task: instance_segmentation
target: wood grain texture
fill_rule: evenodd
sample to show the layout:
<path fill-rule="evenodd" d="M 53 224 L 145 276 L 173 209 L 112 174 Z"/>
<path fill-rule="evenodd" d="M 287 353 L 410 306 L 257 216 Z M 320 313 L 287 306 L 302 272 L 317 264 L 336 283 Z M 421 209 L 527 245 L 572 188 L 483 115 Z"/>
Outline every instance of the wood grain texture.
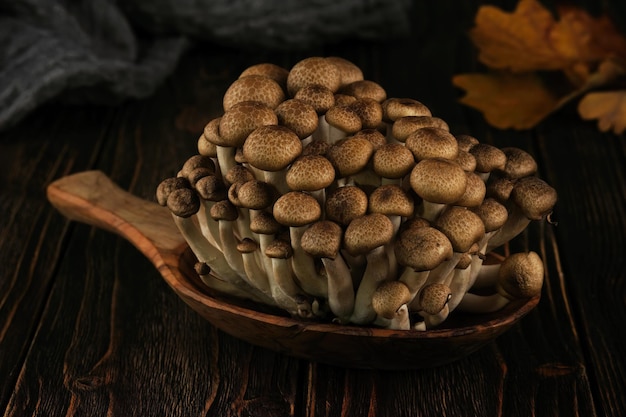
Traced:
<path fill-rule="evenodd" d="M 491 130 L 478 114 L 458 105 L 448 77 L 473 66 L 466 30 L 478 3 L 445 1 L 416 6 L 412 37 L 397 44 L 341 43 L 311 50 L 280 53 L 260 50 L 248 52 L 199 44 L 153 98 L 112 108 L 49 105 L 0 137 L 0 330 L 0 409 L 7 416 L 41 415 L 292 416 L 454 416 L 465 415 L 516 416 L 542 415 L 625 416 L 626 350 L 621 337 L 626 314 L 624 302 L 624 247 L 626 204 L 626 138 L 599 134 L 591 123 L 583 123 L 567 108 L 530 133 Z M 343 55 L 362 66 L 368 78 L 379 81 L 395 96 L 404 95 L 421 99 L 449 122 L 455 132 L 471 133 L 490 144 L 519 146 L 532 152 L 539 161 L 542 176 L 560 192 L 556 211 L 557 227 L 535 224 L 515 242 L 514 249 L 533 248 L 545 259 L 547 275 L 540 305 L 506 334 L 461 361 L 433 369 L 416 371 L 375 371 L 351 369 L 299 360 L 242 342 L 212 327 L 178 298 L 147 259 L 127 241 L 108 232 L 69 222 L 45 202 L 45 185 L 67 174 L 95 168 L 105 172 L 113 181 L 140 198 L 151 200 L 159 180 L 176 173 L 182 161 L 194 152 L 195 142 L 205 122 L 221 113 L 219 100 L 229 84 L 246 65 L 269 59 L 286 67 L 308 55 Z M 417 51 L 400 65 L 391 64 L 406 54 L 406 49 Z"/>

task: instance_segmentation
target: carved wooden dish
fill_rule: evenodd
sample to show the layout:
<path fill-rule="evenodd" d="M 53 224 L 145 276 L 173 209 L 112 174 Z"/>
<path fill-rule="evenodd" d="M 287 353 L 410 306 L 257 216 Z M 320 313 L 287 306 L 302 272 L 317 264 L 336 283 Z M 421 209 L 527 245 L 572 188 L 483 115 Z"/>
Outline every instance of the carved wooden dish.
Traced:
<path fill-rule="evenodd" d="M 47 189 L 48 200 L 66 217 L 102 228 L 120 235 L 128 240 L 151 261 L 171 288 L 192 308 L 220 330 L 253 344 L 302 359 L 346 367 L 395 370 L 433 367 L 457 360 L 473 352 L 493 340 L 517 322 L 537 305 L 539 297 L 512 302 L 498 313 L 475 315 L 453 313 L 438 330 L 420 331 L 400 331 L 297 320 L 269 308 L 213 293 L 205 287 L 193 270 L 195 259 L 171 218 L 169 210 L 155 203 L 133 196 L 116 185 L 100 171 L 87 171 L 62 178 L 50 184 Z"/>

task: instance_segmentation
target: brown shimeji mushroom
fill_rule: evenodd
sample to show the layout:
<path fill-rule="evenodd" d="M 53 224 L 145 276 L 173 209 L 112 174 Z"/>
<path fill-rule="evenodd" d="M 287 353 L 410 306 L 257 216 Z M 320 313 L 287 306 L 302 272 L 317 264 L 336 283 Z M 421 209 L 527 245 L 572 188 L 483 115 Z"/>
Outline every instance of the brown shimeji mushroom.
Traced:
<path fill-rule="evenodd" d="M 387 184 L 388 183 L 401 185 L 403 177 L 407 176 L 415 165 L 415 160 L 412 152 L 403 145 L 398 143 L 387 143 L 376 149 L 372 157 L 372 168 L 375 174 L 381 177 L 381 184 Z"/>
<path fill-rule="evenodd" d="M 527 152 L 521 149 L 514 147 L 505 147 L 500 150 L 506 155 L 506 162 L 502 173 L 508 178 L 515 179 L 531 176 L 536 174 L 538 168 L 535 159 Z"/>
<path fill-rule="evenodd" d="M 458 154 L 458 145 L 455 137 L 446 130 L 432 127 L 425 127 L 414 131 L 406 138 L 405 145 L 413 154 L 417 162 L 425 159 L 440 158 L 454 160 Z"/>
<path fill-rule="evenodd" d="M 296 159 L 287 170 L 286 177 L 286 183 L 291 190 L 308 192 L 317 199 L 321 206 L 325 200 L 325 189 L 331 185 L 335 178 L 335 172 L 334 168 L 328 159 L 320 155 L 303 155 Z"/>
<path fill-rule="evenodd" d="M 254 287 L 267 296 L 268 299 L 272 300 L 271 290 L 267 274 L 265 270 L 258 265 L 256 253 L 259 251 L 259 244 L 254 240 L 250 238 L 244 238 L 236 246 L 237 250 L 241 253 L 244 269 L 247 277 L 247 281 Z"/>
<path fill-rule="evenodd" d="M 365 170 L 374 151 L 372 143 L 366 139 L 353 137 L 349 137 L 331 146 L 326 153 L 326 157 L 331 163 L 335 169 L 338 185 L 345 185 L 353 182 L 352 177 L 355 176 Z"/>
<path fill-rule="evenodd" d="M 338 69 L 340 76 L 340 85 L 343 86 L 351 83 L 356 81 L 363 80 L 364 78 L 362 71 L 357 65 L 350 61 L 342 57 L 334 56 L 330 56 L 325 58 L 327 62 L 328 61 L 334 65 Z"/>
<path fill-rule="evenodd" d="M 443 322 L 447 317 L 449 313 L 448 303 L 451 297 L 451 290 L 447 285 L 439 283 L 426 284 L 418 295 L 419 313 L 425 320 L 414 327 L 417 330 L 426 330 L 435 327 Z"/>
<path fill-rule="evenodd" d="M 248 75 L 235 80 L 229 87 L 223 97 L 223 108 L 225 112 L 229 111 L 233 106 L 241 102 L 248 101 L 254 101 L 259 102 L 273 109 L 285 100 L 285 93 L 279 84 L 270 78 L 260 75 Z"/>
<path fill-rule="evenodd" d="M 238 241 L 235 232 L 234 224 L 239 215 L 237 208 L 228 200 L 223 200 L 215 203 L 210 210 L 211 218 L 218 223 L 220 241 L 222 244 L 222 248 L 224 256 L 231 268 L 242 278 L 246 276 L 241 255 L 236 248 Z"/>
<path fill-rule="evenodd" d="M 295 99 L 302 101 L 312 106 L 315 110 L 318 116 L 318 127 L 313 134 L 313 139 L 327 141 L 328 139 L 328 125 L 325 118 L 326 112 L 335 105 L 335 100 L 333 92 L 328 88 L 322 85 L 316 84 L 312 84 L 302 87 L 294 96 Z"/>
<path fill-rule="evenodd" d="M 301 246 L 308 254 L 321 260 L 323 266 L 322 275 L 326 277 L 328 290 L 328 306 L 338 322 L 343 323 L 348 322 L 354 308 L 355 294 L 352 277 L 349 268 L 339 252 L 342 240 L 343 230 L 337 223 L 327 220 L 321 220 L 311 225 L 303 234 L 301 240 Z"/>
<path fill-rule="evenodd" d="M 360 118 L 364 129 L 378 129 L 382 122 L 383 111 L 380 103 L 374 99 L 368 98 L 357 98 L 357 100 L 349 104 L 348 107 L 357 114 Z"/>
<path fill-rule="evenodd" d="M 341 73 L 337 66 L 331 60 L 321 57 L 309 57 L 298 62 L 293 66 L 289 72 L 287 80 L 287 88 L 290 96 L 294 97 L 297 92 L 303 88 L 310 85 L 319 85 L 325 87 L 333 93 L 337 92 L 341 85 Z"/>
<path fill-rule="evenodd" d="M 352 110 L 349 106 L 339 106 L 335 105 L 328 110 L 325 114 L 325 120 L 328 127 L 327 141 L 332 144 L 344 138 L 361 130 L 362 125 L 361 119 L 357 113 Z"/>
<path fill-rule="evenodd" d="M 384 88 L 379 84 L 370 80 L 357 80 L 340 88 L 339 92 L 343 94 L 354 96 L 358 99 L 365 98 L 376 100 L 377 102 L 381 103 L 387 98 L 387 94 Z"/>
<path fill-rule="evenodd" d="M 388 264 L 385 254 L 385 247 L 391 240 L 393 236 L 393 225 L 387 216 L 379 213 L 372 213 L 356 218 L 350 222 L 344 234 L 344 246 L 350 255 L 365 255 L 367 263 L 357 290 L 354 309 L 350 321 L 357 324 L 365 324 L 370 323 L 375 319 L 376 314 L 372 307 L 372 295 L 380 283 L 388 278 Z"/>
<path fill-rule="evenodd" d="M 480 176 L 486 182 L 493 171 L 502 171 L 505 167 L 507 157 L 498 147 L 484 143 L 478 143 L 470 148 L 469 152 L 476 158 L 476 166 L 475 170 Z"/>
<path fill-rule="evenodd" d="M 298 99 L 287 99 L 275 108 L 275 112 L 278 118 L 279 125 L 285 126 L 295 133 L 304 143 L 308 142 L 318 127 L 319 121 L 318 115 L 314 107 L 310 104 Z"/>
<path fill-rule="evenodd" d="M 432 114 L 428 107 L 422 103 L 414 99 L 408 98 L 403 98 L 391 97 L 382 102 L 382 107 L 384 114 L 384 118 L 386 122 L 394 122 L 397 120 L 407 116 L 425 116 L 430 117 Z"/>
<path fill-rule="evenodd" d="M 457 140 L 459 149 L 464 151 L 469 152 L 471 148 L 480 143 L 476 138 L 470 135 L 464 134 L 459 134 L 454 136 Z"/>
<path fill-rule="evenodd" d="M 512 254 L 505 259 L 497 270 L 496 291 L 494 294 L 484 295 L 479 295 L 467 292 L 457 307 L 461 311 L 477 313 L 485 313 L 497 311 L 505 306 L 512 300 L 534 297 L 540 294 L 543 285 L 544 273 L 544 268 L 542 260 L 536 253 L 531 251 Z"/>
<path fill-rule="evenodd" d="M 394 141 L 398 142 L 405 143 L 408 137 L 414 132 L 419 129 L 426 128 L 434 128 L 449 131 L 449 126 L 440 118 L 429 116 L 405 116 L 394 121 L 392 125 L 388 127 L 387 137 L 390 142 Z"/>
<path fill-rule="evenodd" d="M 408 304 L 411 299 L 410 291 L 404 283 L 399 281 L 385 281 L 378 286 L 372 297 L 372 306 L 378 317 L 377 318 L 375 324 L 382 326 L 389 329 L 400 330 L 409 330 L 411 326 L 409 316 Z"/>
<path fill-rule="evenodd" d="M 259 63 L 251 66 L 247 68 L 240 74 L 239 79 L 251 75 L 259 75 L 267 77 L 273 80 L 278 83 L 286 93 L 286 87 L 289 71 L 281 66 L 271 63 Z"/>
<path fill-rule="evenodd" d="M 203 213 L 201 217 L 206 220 L 202 223 L 206 227 L 203 230 L 204 235 L 221 250 L 222 245 L 219 236 L 219 231 L 217 223 L 215 221 L 211 221 L 210 210 L 214 203 L 227 198 L 227 191 L 222 181 L 214 175 L 211 176 L 206 176 L 198 180 L 195 185 L 196 191 L 201 200 Z"/>
<path fill-rule="evenodd" d="M 269 244 L 274 240 L 281 229 L 281 225 L 276 221 L 271 213 L 267 211 L 260 211 L 250 222 L 250 230 L 258 237 L 260 249 L 260 253 L 264 254 Z M 261 261 L 264 265 L 265 270 L 269 273 L 273 269 L 271 260 L 266 256 L 260 256 Z"/>

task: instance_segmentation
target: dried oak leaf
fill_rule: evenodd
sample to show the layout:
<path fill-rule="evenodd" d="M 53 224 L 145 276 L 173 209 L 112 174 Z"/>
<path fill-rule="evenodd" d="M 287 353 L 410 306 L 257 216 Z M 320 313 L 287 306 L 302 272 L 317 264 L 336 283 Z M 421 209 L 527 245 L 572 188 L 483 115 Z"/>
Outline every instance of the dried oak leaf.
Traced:
<path fill-rule="evenodd" d="M 581 117 L 586 120 L 598 119 L 598 127 L 600 131 L 605 132 L 611 130 L 616 134 L 622 134 L 626 129 L 626 90 L 620 90 L 616 91 L 596 92 L 589 93 L 582 98 L 578 105 L 578 111 Z"/>
<path fill-rule="evenodd" d="M 541 77 L 534 73 L 525 73 L 515 74 L 503 71 L 485 74 L 462 74 L 454 76 L 452 80 L 454 85 L 466 90 L 466 95 L 459 100 L 462 103 L 480 110 L 489 124 L 500 129 L 512 128 L 521 130 L 533 127 L 554 110 L 560 104 L 560 98 L 546 87 Z"/>
<path fill-rule="evenodd" d="M 539 70 L 563 70 L 584 76 L 585 66 L 612 56 L 626 56 L 626 41 L 606 16 L 595 18 L 579 8 L 571 7 L 562 7 L 558 9 L 558 20 L 536 0 L 521 0 L 512 14 L 490 5 L 480 7 L 475 19 L 475 26 L 470 32 L 470 37 L 478 48 L 480 61 L 492 68 L 521 72 Z"/>

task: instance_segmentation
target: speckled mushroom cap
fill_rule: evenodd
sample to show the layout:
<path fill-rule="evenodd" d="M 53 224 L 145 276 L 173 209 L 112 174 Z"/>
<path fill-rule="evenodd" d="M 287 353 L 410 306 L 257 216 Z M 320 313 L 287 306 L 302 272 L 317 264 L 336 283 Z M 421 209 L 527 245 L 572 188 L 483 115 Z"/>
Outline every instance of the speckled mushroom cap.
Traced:
<path fill-rule="evenodd" d="M 420 227 L 410 227 L 402 230 L 395 241 L 394 250 L 397 261 L 400 265 L 411 268 L 418 272 L 432 270 L 443 262 L 451 258 L 453 254 L 452 244 L 445 234 L 431 226 L 423 225 Z"/>
<path fill-rule="evenodd" d="M 485 234 L 485 228 L 483 222 L 477 214 L 470 210 L 462 207 L 455 206 L 451 206 L 442 212 L 435 222 L 434 226 L 448 237 L 452 245 L 453 251 L 463 253 L 469 251 L 473 244 L 481 240 Z"/>
<path fill-rule="evenodd" d="M 227 191 L 225 186 L 222 180 L 215 176 L 206 176 L 197 181 L 195 185 L 195 188 L 198 194 L 202 199 L 210 201 L 218 201 L 227 198 Z"/>
<path fill-rule="evenodd" d="M 257 250 L 259 247 L 258 243 L 254 240 L 250 238 L 247 237 L 238 242 L 236 248 L 240 253 L 251 253 Z"/>
<path fill-rule="evenodd" d="M 193 155 L 185 161 L 180 171 L 180 176 L 186 177 L 191 181 L 189 177 L 192 172 L 197 169 L 202 168 L 208 170 L 211 174 L 215 173 L 215 169 L 216 167 L 214 161 L 210 157 L 202 155 Z"/>
<path fill-rule="evenodd" d="M 396 179 L 402 178 L 410 172 L 416 163 L 412 152 L 403 145 L 398 143 L 387 143 L 375 151 L 372 157 L 372 166 L 375 173 L 383 178 Z"/>
<path fill-rule="evenodd" d="M 318 115 L 325 114 L 329 109 L 335 105 L 335 98 L 333 92 L 325 86 L 315 84 L 311 84 L 300 89 L 294 96 L 294 98 L 307 103 L 313 107 Z"/>
<path fill-rule="evenodd" d="M 217 202 L 211 206 L 210 211 L 210 215 L 212 219 L 218 221 L 222 220 L 227 221 L 235 221 L 239 216 L 237 208 L 230 201 L 226 199 Z"/>
<path fill-rule="evenodd" d="M 474 171 L 482 173 L 489 173 L 496 170 L 503 170 L 506 163 L 506 156 L 500 149 L 492 145 L 484 143 L 479 143 L 471 147 L 469 151 L 476 159 L 476 167 Z"/>
<path fill-rule="evenodd" d="M 319 117 L 314 107 L 310 104 L 298 99 L 288 99 L 279 104 L 274 110 L 278 118 L 278 123 L 288 128 L 298 135 L 301 140 L 313 134 L 317 128 L 319 123 Z"/>
<path fill-rule="evenodd" d="M 357 65 L 350 61 L 344 58 L 336 56 L 332 56 L 324 58 L 333 64 L 339 70 L 340 76 L 340 85 L 346 85 L 356 81 L 363 80 L 364 78 L 362 71 Z"/>
<path fill-rule="evenodd" d="M 303 234 L 301 238 L 301 247 L 312 256 L 322 258 L 335 259 L 341 247 L 343 232 L 342 228 L 336 223 L 328 220 L 321 220 L 312 224 Z"/>
<path fill-rule="evenodd" d="M 316 191 L 327 187 L 331 185 L 335 178 L 335 171 L 329 160 L 320 155 L 305 155 L 296 159 L 289 168 L 286 174 L 286 180 L 287 184 L 292 190 L 305 191 Z"/>
<path fill-rule="evenodd" d="M 469 172 L 474 171 L 476 167 L 476 159 L 472 154 L 465 150 L 459 149 L 457 156 L 455 160 L 461 167 L 464 171 Z"/>
<path fill-rule="evenodd" d="M 290 259 L 293 255 L 293 249 L 289 242 L 279 239 L 275 239 L 267 245 L 265 251 L 265 255 L 271 258 L 282 259 Z"/>
<path fill-rule="evenodd" d="M 379 102 L 370 98 L 359 98 L 355 101 L 347 106 L 361 118 L 362 125 L 364 129 L 376 129 L 382 122 L 383 111 Z"/>
<path fill-rule="evenodd" d="M 302 144 L 298 136 L 292 131 L 284 126 L 276 125 L 259 127 L 249 134 L 243 146 L 243 154 L 249 164 L 261 170 L 273 172 L 283 170 L 302 153 Z"/>
<path fill-rule="evenodd" d="M 494 198 L 499 202 L 504 203 L 509 200 L 512 191 L 515 185 L 515 181 L 508 178 L 502 177 L 497 177 L 491 176 L 487 184 L 487 196 Z"/>
<path fill-rule="evenodd" d="M 332 164 L 335 169 L 337 178 L 341 178 L 356 174 L 366 167 L 374 151 L 372 143 L 365 139 L 361 138 L 349 137 L 335 144 L 329 148 L 325 155 Z"/>
<path fill-rule="evenodd" d="M 326 122 L 330 125 L 348 134 L 352 134 L 360 131 L 362 127 L 362 123 L 359 115 L 347 106 L 339 106 L 335 105 L 329 109 L 325 114 Z"/>
<path fill-rule="evenodd" d="M 454 203 L 455 205 L 472 208 L 480 206 L 485 198 L 486 192 L 486 185 L 479 175 L 471 171 L 466 171 L 467 179 L 466 189 L 461 198 Z"/>
<path fill-rule="evenodd" d="M 290 69 L 287 81 L 287 87 L 289 95 L 294 97 L 297 92 L 304 87 L 314 84 L 320 85 L 325 87 L 333 93 L 337 91 L 341 84 L 341 75 L 340 71 L 332 61 L 322 57 L 309 57 L 298 62 Z"/>
<path fill-rule="evenodd" d="M 506 221 L 508 217 L 508 212 L 505 206 L 493 198 L 485 198 L 481 205 L 472 210 L 481 218 L 485 228 L 485 232 L 491 232 L 500 229 Z"/>
<path fill-rule="evenodd" d="M 428 314 L 437 314 L 443 310 L 451 297 L 451 290 L 447 285 L 439 283 L 432 283 L 424 286 L 421 290 L 418 296 L 419 298 L 419 304 L 422 310 Z"/>
<path fill-rule="evenodd" d="M 207 136 L 219 136 L 219 123 L 221 118 L 217 118 L 210 121 L 205 126 L 203 133 L 199 137 L 197 141 L 197 148 L 200 155 L 208 156 L 213 158 L 217 156 L 217 149 L 214 141 L 210 140 Z"/>
<path fill-rule="evenodd" d="M 422 128 L 436 128 L 449 131 L 449 127 L 446 122 L 439 118 L 428 116 L 406 116 L 397 119 L 392 123 L 391 130 L 392 136 L 400 142 L 405 142 L 409 135 L 415 131 Z"/>
<path fill-rule="evenodd" d="M 197 213 L 200 207 L 200 200 L 196 192 L 189 188 L 178 188 L 169 193 L 166 204 L 172 213 L 181 218 L 187 218 Z"/>
<path fill-rule="evenodd" d="M 217 117 L 209 121 L 205 126 L 203 130 L 203 137 L 209 142 L 213 144 L 221 144 L 222 140 L 220 136 L 219 126 L 221 121 L 221 117 Z"/>
<path fill-rule="evenodd" d="M 536 174 L 538 168 L 535 159 L 527 152 L 519 148 L 513 147 L 500 148 L 506 157 L 506 162 L 503 171 L 504 175 L 509 178 L 516 179 L 530 176 Z"/>
<path fill-rule="evenodd" d="M 540 294 L 543 285 L 544 273 L 544 268 L 542 260 L 536 253 L 531 251 L 511 254 L 504 260 L 499 269 L 498 276 L 497 289 L 499 293 L 508 298 L 519 299 L 533 297 Z"/>
<path fill-rule="evenodd" d="M 261 126 L 274 125 L 278 124 L 278 118 L 272 109 L 258 102 L 247 101 L 236 104 L 227 112 L 222 116 L 219 125 L 220 141 L 217 145 L 232 147 L 238 147 L 242 146 L 249 134 L 257 128 Z"/>
<path fill-rule="evenodd" d="M 286 91 L 287 78 L 290 71 L 278 65 L 271 63 L 262 63 L 254 65 L 247 68 L 240 74 L 239 79 L 251 75 L 259 75 L 267 77 L 273 80 L 279 84 L 284 91 Z"/>
<path fill-rule="evenodd" d="M 229 111 L 236 103 L 247 101 L 257 101 L 273 109 L 277 107 L 281 102 L 285 100 L 285 93 L 278 83 L 272 79 L 261 75 L 248 75 L 234 81 L 228 88 L 223 97 L 223 107 L 224 111 Z"/>
<path fill-rule="evenodd" d="M 510 198 L 517 206 L 521 208 L 525 216 L 532 220 L 540 220 L 552 212 L 554 206 L 557 200 L 557 194 L 555 189 L 538 177 L 527 177 L 518 180 L 513 188 L 511 192 Z"/>
<path fill-rule="evenodd" d="M 414 211 L 414 201 L 411 195 L 398 185 L 394 184 L 386 184 L 378 187 L 373 190 L 369 197 L 368 211 L 372 213 L 380 213 L 395 216 L 409 217 L 413 215 Z"/>
<path fill-rule="evenodd" d="M 348 105 L 357 100 L 357 98 L 353 96 L 347 95 L 348 94 L 335 93 L 334 95 L 335 105 Z"/>
<path fill-rule="evenodd" d="M 247 167 L 243 165 L 235 165 L 228 170 L 224 177 L 226 184 L 230 185 L 239 182 L 244 182 L 256 179 L 251 170 Z"/>
<path fill-rule="evenodd" d="M 385 215 L 378 213 L 371 213 L 353 219 L 348 225 L 344 234 L 344 246 L 350 255 L 359 255 L 368 253 L 377 247 L 382 246 L 390 242 L 393 236 L 393 226 L 391 220 Z"/>
<path fill-rule="evenodd" d="M 384 120 L 387 122 L 393 122 L 403 117 L 410 116 L 425 116 L 427 117 L 432 116 L 430 109 L 422 103 L 414 99 L 408 98 L 403 98 L 393 97 L 387 99 L 382 102 L 382 106 L 384 114 Z"/>
<path fill-rule="evenodd" d="M 471 148 L 479 143 L 478 139 L 470 135 L 464 134 L 459 134 L 454 136 L 456 137 L 458 143 L 459 149 L 464 151 L 469 152 Z"/>
<path fill-rule="evenodd" d="M 242 207 L 254 210 L 262 210 L 271 206 L 277 197 L 278 192 L 272 185 L 263 181 L 255 180 L 251 180 L 246 182 L 241 183 L 237 190 L 237 194 L 240 205 Z"/>
<path fill-rule="evenodd" d="M 421 198 L 432 203 L 451 204 L 457 201 L 462 196 L 465 191 L 467 180 L 466 174 L 458 164 L 452 161 L 444 159 L 426 159 L 417 163 L 410 173 L 410 183 L 412 188 Z"/>
<path fill-rule="evenodd" d="M 326 217 L 330 220 L 334 221 L 344 226 L 348 225 L 352 220 L 367 213 L 368 205 L 368 196 L 363 190 L 356 186 L 346 186 L 337 188 L 329 193 L 324 204 Z"/>
<path fill-rule="evenodd" d="M 260 211 L 257 215 L 252 217 L 250 221 L 250 230 L 254 233 L 265 235 L 273 235 L 278 233 L 281 229 L 281 225 L 276 221 L 271 213 L 267 211 Z"/>
<path fill-rule="evenodd" d="M 411 294 L 409 288 L 402 281 L 385 281 L 377 287 L 372 296 L 372 307 L 378 315 L 388 319 L 392 319 L 399 308 L 403 305 L 411 301 Z"/>
<path fill-rule="evenodd" d="M 302 151 L 302 155 L 325 155 L 328 150 L 332 145 L 324 140 L 313 140 L 307 144 Z"/>
<path fill-rule="evenodd" d="M 380 103 L 387 99 L 387 95 L 385 89 L 379 84 L 370 80 L 359 80 L 343 86 L 339 91 L 342 94 L 350 95 L 356 97 L 357 99 L 364 98 L 368 98 L 373 99 Z"/>
<path fill-rule="evenodd" d="M 369 129 L 363 129 L 355 133 L 352 137 L 359 138 L 363 138 L 371 142 L 375 150 L 379 149 L 379 148 L 387 143 L 387 138 L 386 140 L 385 135 L 376 129 L 371 128 Z"/>
<path fill-rule="evenodd" d="M 417 161 L 432 158 L 441 158 L 455 160 L 458 154 L 458 145 L 454 136 L 447 131 L 439 128 L 429 127 L 414 130 L 406 139 L 405 145 L 413 154 Z"/>
<path fill-rule="evenodd" d="M 321 207 L 315 198 L 308 194 L 298 191 L 291 191 L 279 197 L 276 201 L 273 207 L 273 213 L 274 217 L 279 224 L 290 227 L 298 227 L 310 224 L 318 220 L 321 216 Z"/>
<path fill-rule="evenodd" d="M 184 177 L 170 177 L 161 181 L 157 187 L 156 192 L 156 199 L 158 204 L 162 206 L 167 206 L 167 200 L 172 191 L 182 188 L 190 188 L 189 181 Z"/>

